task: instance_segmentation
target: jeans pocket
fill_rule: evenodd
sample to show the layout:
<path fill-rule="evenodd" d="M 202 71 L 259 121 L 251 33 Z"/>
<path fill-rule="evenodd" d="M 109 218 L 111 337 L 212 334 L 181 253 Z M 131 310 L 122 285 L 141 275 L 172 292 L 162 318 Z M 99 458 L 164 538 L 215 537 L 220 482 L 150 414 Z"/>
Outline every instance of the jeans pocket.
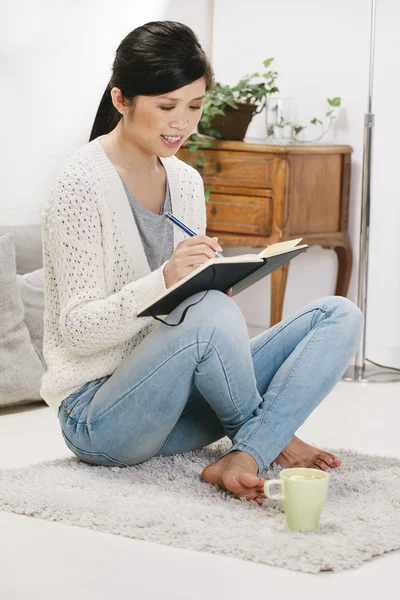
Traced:
<path fill-rule="evenodd" d="M 62 430 L 63 439 L 65 443 L 70 450 L 81 460 L 86 463 L 97 466 L 109 466 L 126 467 L 130 465 L 117 460 L 104 453 L 98 453 L 88 452 L 76 447 L 66 436 Z"/>
<path fill-rule="evenodd" d="M 109 377 L 107 376 L 102 378 L 90 381 L 84 384 L 69 396 L 63 400 L 59 408 L 59 419 L 61 409 L 69 415 L 74 411 L 73 416 L 74 420 L 78 421 L 84 409 L 91 401 L 100 387 L 106 382 Z"/>
<path fill-rule="evenodd" d="M 60 408 L 61 410 L 61 408 L 65 410 L 67 409 L 72 410 L 72 409 L 76 403 L 83 391 L 89 386 L 91 382 L 88 382 L 82 386 L 75 391 L 62 401 Z"/>

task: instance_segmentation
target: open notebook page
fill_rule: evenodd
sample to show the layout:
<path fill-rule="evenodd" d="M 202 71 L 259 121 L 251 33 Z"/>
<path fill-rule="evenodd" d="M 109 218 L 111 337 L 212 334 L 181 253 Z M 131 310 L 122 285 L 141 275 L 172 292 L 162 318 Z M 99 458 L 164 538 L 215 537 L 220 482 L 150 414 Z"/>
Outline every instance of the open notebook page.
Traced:
<path fill-rule="evenodd" d="M 302 238 L 298 238 L 296 239 L 272 244 L 263 250 L 257 255 L 260 257 L 267 257 L 275 254 L 279 254 L 295 247 L 298 243 L 302 241 Z"/>
<path fill-rule="evenodd" d="M 285 242 L 280 242 L 269 246 L 260 253 L 258 254 L 246 254 L 229 257 L 210 259 L 202 264 L 196 269 L 170 287 L 164 293 L 161 297 L 172 291 L 190 279 L 196 276 L 197 274 L 213 264 L 226 263 L 251 263 L 262 262 L 262 258 L 286 252 L 295 247 L 302 238 L 298 238 L 298 239 Z"/>

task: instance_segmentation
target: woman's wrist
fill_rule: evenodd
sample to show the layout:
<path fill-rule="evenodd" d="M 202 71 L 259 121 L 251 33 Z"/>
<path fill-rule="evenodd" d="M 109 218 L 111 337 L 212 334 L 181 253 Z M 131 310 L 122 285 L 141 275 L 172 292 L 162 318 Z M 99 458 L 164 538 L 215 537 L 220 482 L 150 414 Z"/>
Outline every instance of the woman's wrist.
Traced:
<path fill-rule="evenodd" d="M 168 261 L 163 270 L 163 275 L 166 289 L 167 287 L 167 290 L 170 286 L 167 269 L 169 264 L 169 262 Z"/>

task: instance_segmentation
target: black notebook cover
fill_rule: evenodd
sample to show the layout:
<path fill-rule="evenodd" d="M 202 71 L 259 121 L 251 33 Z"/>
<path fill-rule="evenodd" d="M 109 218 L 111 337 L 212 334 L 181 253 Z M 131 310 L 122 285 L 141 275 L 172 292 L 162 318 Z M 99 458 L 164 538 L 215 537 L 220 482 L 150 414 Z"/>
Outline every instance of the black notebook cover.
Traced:
<path fill-rule="evenodd" d="M 178 287 L 146 309 L 138 314 L 139 317 L 146 316 L 151 316 L 150 308 L 156 316 L 168 314 L 187 298 L 199 292 L 207 290 L 208 288 L 224 292 L 233 287 L 232 296 L 237 294 L 266 276 L 301 253 L 309 248 L 307 247 L 294 248 L 284 253 L 269 257 L 263 258 L 263 262 L 229 263 L 214 263 Z"/>

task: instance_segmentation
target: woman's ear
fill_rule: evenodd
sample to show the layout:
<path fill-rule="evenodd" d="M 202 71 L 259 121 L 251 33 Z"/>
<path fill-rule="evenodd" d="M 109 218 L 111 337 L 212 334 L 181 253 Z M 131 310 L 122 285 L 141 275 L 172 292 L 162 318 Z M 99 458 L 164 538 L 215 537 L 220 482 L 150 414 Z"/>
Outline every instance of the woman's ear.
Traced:
<path fill-rule="evenodd" d="M 116 87 L 113 87 L 110 92 L 113 104 L 116 109 L 123 115 L 128 111 L 128 107 L 125 102 L 122 93 L 120 89 Z"/>

